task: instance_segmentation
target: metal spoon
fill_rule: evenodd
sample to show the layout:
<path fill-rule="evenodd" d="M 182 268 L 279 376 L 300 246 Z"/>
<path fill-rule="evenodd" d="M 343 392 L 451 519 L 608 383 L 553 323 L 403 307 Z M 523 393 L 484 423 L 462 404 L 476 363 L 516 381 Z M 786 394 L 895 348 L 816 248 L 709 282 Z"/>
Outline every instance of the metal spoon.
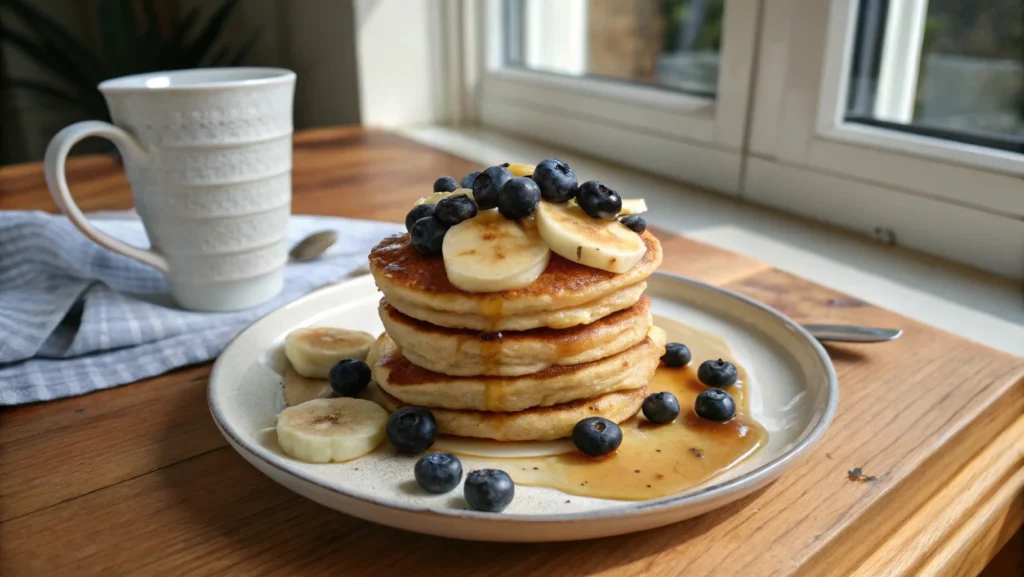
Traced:
<path fill-rule="evenodd" d="M 330 230 L 324 230 L 309 235 L 299 242 L 290 250 L 289 255 L 293 260 L 300 262 L 310 261 L 316 259 L 334 245 L 337 240 L 337 235 L 336 231 Z"/>
<path fill-rule="evenodd" d="M 802 327 L 820 341 L 868 343 L 892 341 L 900 337 L 903 331 L 899 329 L 864 327 L 848 325 L 807 324 Z"/>

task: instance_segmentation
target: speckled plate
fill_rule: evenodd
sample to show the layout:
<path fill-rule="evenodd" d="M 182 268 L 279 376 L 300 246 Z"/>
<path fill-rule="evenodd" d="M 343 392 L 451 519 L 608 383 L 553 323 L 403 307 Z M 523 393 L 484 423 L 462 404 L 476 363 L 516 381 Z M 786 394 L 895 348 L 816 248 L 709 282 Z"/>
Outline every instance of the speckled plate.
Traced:
<path fill-rule="evenodd" d="M 780 476 L 819 440 L 834 416 L 838 399 L 838 386 L 833 366 L 822 346 L 797 324 L 775 310 L 737 294 L 682 277 L 658 273 L 649 279 L 648 292 L 655 314 L 722 336 L 747 370 L 752 384 L 750 412 L 771 433 L 767 445 L 742 464 L 692 490 L 648 501 L 616 501 L 565 495 L 552 489 L 518 486 L 514 502 L 501 514 L 467 511 L 459 490 L 438 497 L 418 490 L 412 478 L 413 457 L 401 457 L 383 449 L 349 463 L 320 465 L 303 463 L 285 456 L 277 447 L 273 424 L 284 405 L 281 392 L 284 335 L 301 326 L 334 325 L 379 334 L 383 329 L 376 312 L 380 296 L 369 275 L 317 291 L 272 313 L 250 326 L 227 347 L 215 364 L 209 386 L 209 406 L 215 422 L 232 447 L 264 474 L 295 492 L 328 507 L 367 520 L 412 531 L 457 538 L 496 541 L 553 541 L 587 539 L 650 529 L 700 515 L 748 495 Z M 614 522 L 594 523 L 595 518 Z"/>

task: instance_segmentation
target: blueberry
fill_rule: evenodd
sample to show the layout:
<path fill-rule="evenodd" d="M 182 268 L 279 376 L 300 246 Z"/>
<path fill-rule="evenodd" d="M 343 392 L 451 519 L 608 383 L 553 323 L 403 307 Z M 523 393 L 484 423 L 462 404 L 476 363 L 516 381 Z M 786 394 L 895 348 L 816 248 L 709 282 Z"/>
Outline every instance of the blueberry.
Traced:
<path fill-rule="evenodd" d="M 647 228 L 647 224 L 644 218 L 638 215 L 630 215 L 621 219 L 621 221 L 625 226 L 638 234 L 642 234 Z"/>
<path fill-rule="evenodd" d="M 421 204 L 414 207 L 407 215 L 405 219 L 405 224 L 407 231 L 411 231 L 412 227 L 415 223 L 417 221 L 422 218 L 433 216 L 436 208 L 435 205 L 429 204 Z"/>
<path fill-rule="evenodd" d="M 680 406 L 676 397 L 670 393 L 666 392 L 657 392 L 649 395 L 644 401 L 642 405 L 642 411 L 645 417 L 651 422 L 661 424 L 672 422 L 680 414 Z"/>
<path fill-rule="evenodd" d="M 329 370 L 328 377 L 331 388 L 337 395 L 345 397 L 353 397 L 360 393 L 367 385 L 371 379 L 371 372 L 369 367 L 364 361 L 357 359 L 340 360 Z"/>
<path fill-rule="evenodd" d="M 514 177 L 504 166 L 493 166 L 486 169 L 475 178 L 472 184 L 473 195 L 477 205 L 482 210 L 496 208 L 498 204 L 499 192 L 505 183 Z"/>
<path fill-rule="evenodd" d="M 610 220 L 614 220 L 621 210 L 622 204 L 620 194 L 600 182 L 594 181 L 588 181 L 579 186 L 577 194 L 577 203 L 590 217 Z"/>
<path fill-rule="evenodd" d="M 434 181 L 433 187 L 433 192 L 452 192 L 459 187 L 459 183 L 452 176 L 443 176 Z"/>
<path fill-rule="evenodd" d="M 461 462 L 455 455 L 444 453 L 433 453 L 421 457 L 414 466 L 414 475 L 417 482 L 426 491 L 439 494 L 448 492 L 457 487 L 462 478 L 463 471 Z"/>
<path fill-rule="evenodd" d="M 669 367 L 682 367 L 687 365 L 691 362 L 692 356 L 690 351 L 686 345 L 679 343 L 668 343 L 665 347 L 665 352 L 661 359 L 664 364 Z"/>
<path fill-rule="evenodd" d="M 392 413 L 387 422 L 386 433 L 389 439 L 399 452 L 412 454 L 421 453 L 432 445 L 436 439 L 437 433 L 437 426 L 434 417 L 430 411 L 424 408 L 406 407 Z"/>
<path fill-rule="evenodd" d="M 565 202 L 576 196 L 578 179 L 568 164 L 556 159 L 550 158 L 542 161 L 535 168 L 532 178 L 539 186 L 543 198 L 551 202 Z"/>
<path fill-rule="evenodd" d="M 698 369 L 697 375 L 700 382 L 709 387 L 727 387 L 732 385 L 737 381 L 738 375 L 736 367 L 731 363 L 721 359 L 704 361 Z"/>
<path fill-rule="evenodd" d="M 703 391 L 697 396 L 694 409 L 698 417 L 709 420 L 723 422 L 728 421 L 735 417 L 736 411 L 735 403 L 729 394 L 720 389 L 714 388 Z"/>
<path fill-rule="evenodd" d="M 510 220 L 519 220 L 530 216 L 536 209 L 541 198 L 541 191 L 537 184 L 529 177 L 515 177 L 506 182 L 499 192 L 498 203 L 498 208 L 501 215 Z"/>
<path fill-rule="evenodd" d="M 470 472 L 467 476 L 464 485 L 464 497 L 471 508 L 480 511 L 499 512 L 505 509 L 513 499 L 515 491 L 515 486 L 508 474 L 503 471 L 494 469 L 483 469 Z"/>
<path fill-rule="evenodd" d="M 622 442 L 622 432 L 620 427 L 613 422 L 602 417 L 589 417 L 578 422 L 574 427 L 572 434 L 572 440 L 575 446 L 582 452 L 591 456 L 599 456 L 616 450 Z"/>
<path fill-rule="evenodd" d="M 434 217 L 427 217 L 419 219 L 415 222 L 410 230 L 411 241 L 413 246 L 422 254 L 435 256 L 441 254 L 444 236 L 447 231 L 448 226 Z"/>
<path fill-rule="evenodd" d="M 440 200 L 437 204 L 434 216 L 443 223 L 449 226 L 453 226 L 463 221 L 474 217 L 477 213 L 477 206 L 468 196 L 460 194 L 461 195 L 454 196 Z"/>
<path fill-rule="evenodd" d="M 461 188 L 471 189 L 474 179 L 481 173 L 478 171 L 472 172 L 464 176 L 460 182 Z"/>

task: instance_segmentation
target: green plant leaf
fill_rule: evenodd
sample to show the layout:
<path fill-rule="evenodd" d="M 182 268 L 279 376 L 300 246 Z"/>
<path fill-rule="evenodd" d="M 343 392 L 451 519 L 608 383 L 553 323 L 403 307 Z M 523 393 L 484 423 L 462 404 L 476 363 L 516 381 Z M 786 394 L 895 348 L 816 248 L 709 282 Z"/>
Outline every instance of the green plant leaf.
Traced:
<path fill-rule="evenodd" d="M 260 32 L 256 32 L 230 57 L 224 62 L 224 66 L 232 67 L 239 66 L 251 50 L 258 42 L 262 35 Z"/>
<path fill-rule="evenodd" d="M 32 80 L 17 78 L 4 78 L 2 86 L 4 90 L 17 90 L 45 97 L 46 99 L 60 102 L 66 105 L 76 105 L 79 99 L 74 95 L 67 92 L 59 87 L 54 86 L 41 82 Z"/>
<path fill-rule="evenodd" d="M 143 71 L 141 63 L 138 59 L 140 55 L 138 51 L 138 33 L 136 27 L 135 19 L 130 0 L 100 0 L 98 8 L 98 32 L 102 58 L 108 63 L 109 72 L 114 76 L 119 76 Z"/>
<path fill-rule="evenodd" d="M 40 12 L 20 0 L 0 0 L 0 6 L 9 8 L 37 37 L 43 43 L 43 48 L 55 55 L 60 54 L 66 60 L 72 62 L 77 70 L 81 71 L 81 75 L 99 81 L 105 79 L 105 70 L 103 66 L 87 48 L 62 27 Z"/>
<path fill-rule="evenodd" d="M 194 66 L 198 66 L 204 59 L 219 36 L 227 19 L 233 11 L 237 4 L 237 0 L 228 0 L 210 17 L 205 26 L 186 50 L 186 60 Z"/>
<path fill-rule="evenodd" d="M 51 72 L 62 79 L 69 85 L 74 87 L 76 91 L 94 90 L 96 85 L 97 81 L 82 74 L 81 70 L 76 69 L 73 62 L 66 58 L 60 53 L 45 49 L 25 36 L 0 24 L 0 39 L 10 44 L 22 52 L 25 56 L 37 62 L 42 68 Z"/>
<path fill-rule="evenodd" d="M 185 45 L 185 39 L 189 34 L 199 17 L 199 7 L 192 7 L 181 20 L 176 23 L 167 39 L 160 47 L 159 55 L 154 61 L 156 70 L 168 70 L 190 68 L 184 62 L 182 56 Z"/>

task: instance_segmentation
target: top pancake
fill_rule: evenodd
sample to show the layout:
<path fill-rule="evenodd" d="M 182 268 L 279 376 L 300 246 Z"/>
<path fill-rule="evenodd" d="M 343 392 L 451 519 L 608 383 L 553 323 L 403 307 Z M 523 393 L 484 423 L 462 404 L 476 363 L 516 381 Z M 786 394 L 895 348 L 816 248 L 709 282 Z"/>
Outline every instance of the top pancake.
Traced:
<path fill-rule="evenodd" d="M 408 303 L 414 306 L 461 314 L 478 315 L 495 318 L 555 310 L 575 306 L 602 298 L 625 287 L 639 283 L 651 275 L 661 263 L 662 255 L 660 243 L 649 231 L 642 234 L 647 250 L 641 261 L 628 271 L 618 274 L 582 265 L 553 254 L 547 268 L 534 282 L 520 289 L 483 293 L 473 293 L 457 289 L 448 281 L 441 257 L 423 255 L 413 248 L 408 234 L 394 235 L 386 238 L 371 251 L 369 257 L 371 271 L 378 287 L 392 304 L 408 315 L 397 303 Z"/>

